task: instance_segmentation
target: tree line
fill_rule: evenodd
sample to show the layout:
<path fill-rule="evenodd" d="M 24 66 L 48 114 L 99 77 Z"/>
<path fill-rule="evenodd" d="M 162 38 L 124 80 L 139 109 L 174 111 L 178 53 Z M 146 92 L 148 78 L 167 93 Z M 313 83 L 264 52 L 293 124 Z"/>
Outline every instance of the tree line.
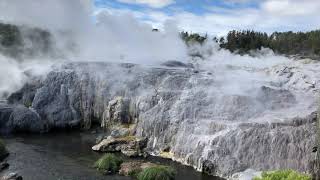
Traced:
<path fill-rule="evenodd" d="M 320 30 L 318 30 L 307 32 L 275 32 L 270 35 L 266 33 L 249 30 L 238 31 L 234 30 L 228 33 L 226 37 L 219 38 L 215 37 L 211 40 L 218 42 L 221 48 L 224 48 L 236 53 L 242 54 L 246 54 L 253 50 L 259 50 L 264 47 L 272 49 L 276 53 L 288 55 L 298 55 L 312 57 L 320 57 Z M 196 33 L 181 32 L 181 37 L 188 45 L 192 42 L 196 42 L 202 44 L 206 41 L 209 40 L 207 35 L 203 36 Z"/>

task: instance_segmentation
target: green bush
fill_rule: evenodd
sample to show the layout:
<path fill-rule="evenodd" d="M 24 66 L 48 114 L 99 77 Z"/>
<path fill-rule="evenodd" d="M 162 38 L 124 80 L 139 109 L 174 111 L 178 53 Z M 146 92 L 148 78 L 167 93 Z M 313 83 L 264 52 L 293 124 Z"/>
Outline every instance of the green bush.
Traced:
<path fill-rule="evenodd" d="M 145 169 L 141 172 L 140 172 L 138 176 L 138 180 L 173 180 L 175 179 L 175 175 L 176 173 L 174 169 L 170 167 L 166 166 L 164 166 L 158 165 L 160 166 L 155 166 L 149 167 Z"/>
<path fill-rule="evenodd" d="M 120 166 L 122 163 L 123 162 L 121 158 L 118 157 L 113 154 L 108 153 L 104 155 L 99 159 L 99 160 L 95 162 L 94 166 L 98 171 L 110 173 L 115 173 L 119 170 Z"/>
<path fill-rule="evenodd" d="M 305 174 L 299 173 L 295 171 L 291 170 L 279 170 L 277 171 L 263 172 L 261 178 L 260 177 L 256 177 L 252 180 L 311 180 L 311 177 Z"/>
<path fill-rule="evenodd" d="M 8 152 L 5 146 L 5 145 L 1 139 L 0 141 L 0 160 L 2 160 L 6 157 L 7 157 L 9 153 Z"/>

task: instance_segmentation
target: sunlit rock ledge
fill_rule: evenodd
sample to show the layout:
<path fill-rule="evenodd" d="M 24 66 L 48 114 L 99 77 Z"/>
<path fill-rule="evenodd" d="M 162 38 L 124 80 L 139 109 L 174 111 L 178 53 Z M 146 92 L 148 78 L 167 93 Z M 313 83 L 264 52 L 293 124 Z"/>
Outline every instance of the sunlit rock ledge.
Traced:
<path fill-rule="evenodd" d="M 26 131 L 35 132 L 31 127 L 41 127 L 38 131 L 47 131 L 68 128 L 82 128 L 89 129 L 93 123 L 97 123 L 110 130 L 125 124 L 129 128 L 128 133 L 132 136 L 147 138 L 146 151 L 152 154 L 172 159 L 210 174 L 229 177 L 233 174 L 250 169 L 259 170 L 285 169 L 290 168 L 305 172 L 311 171 L 310 167 L 313 162 L 312 148 L 315 142 L 317 98 L 320 76 L 319 63 L 305 64 L 299 61 L 293 61 L 289 63 L 260 68 L 251 68 L 238 66 L 236 68 L 225 65 L 214 66 L 213 69 L 200 67 L 196 69 L 192 66 L 145 66 L 129 64 L 94 63 L 71 63 L 56 67 L 43 78 L 34 77 L 20 90 L 12 94 L 8 99 L 9 107 L 16 108 L 22 105 L 37 115 L 30 118 L 21 117 L 15 118 L 16 114 L 10 113 L 4 116 L 0 107 L 1 128 L 9 129 L 13 132 Z M 34 126 L 28 126 L 31 122 Z"/>

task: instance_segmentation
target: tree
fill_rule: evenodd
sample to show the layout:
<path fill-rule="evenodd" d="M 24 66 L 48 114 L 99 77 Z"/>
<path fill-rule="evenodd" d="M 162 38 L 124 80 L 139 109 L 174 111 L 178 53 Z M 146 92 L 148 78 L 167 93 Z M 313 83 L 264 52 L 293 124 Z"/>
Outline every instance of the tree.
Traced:
<path fill-rule="evenodd" d="M 293 55 L 299 54 L 300 55 L 312 57 L 313 56 L 320 56 L 320 30 L 313 31 L 307 32 L 291 32 L 293 31 L 285 32 L 275 32 L 270 35 L 260 32 L 256 32 L 251 30 L 237 31 L 234 30 L 229 32 L 227 36 L 225 42 L 222 38 L 219 42 L 221 48 L 226 48 L 232 52 L 236 52 L 240 54 L 248 53 L 252 50 L 259 50 L 264 47 L 272 49 L 275 52 L 280 54 Z"/>

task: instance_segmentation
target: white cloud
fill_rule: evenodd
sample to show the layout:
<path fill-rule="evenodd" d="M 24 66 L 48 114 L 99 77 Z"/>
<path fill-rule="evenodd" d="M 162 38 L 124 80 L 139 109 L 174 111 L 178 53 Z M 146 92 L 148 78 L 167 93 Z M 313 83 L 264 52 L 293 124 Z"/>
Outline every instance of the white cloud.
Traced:
<path fill-rule="evenodd" d="M 133 11 L 128 9 L 118 9 L 117 13 L 126 12 L 124 13 L 132 12 L 136 18 L 153 25 L 154 27 L 161 28 L 167 20 L 175 20 L 178 26 L 182 30 L 204 33 L 207 33 L 215 35 L 224 35 L 229 31 L 234 29 L 236 30 L 251 29 L 259 31 L 264 31 L 270 33 L 276 31 L 305 31 L 319 29 L 320 27 L 320 13 L 317 12 L 320 8 L 320 0 L 260 0 L 257 8 L 244 8 L 232 9 L 217 7 L 206 7 L 208 11 L 200 15 L 190 12 L 185 11 L 180 9 L 172 11 L 170 15 L 158 10 Z M 242 0 L 237 2 L 252 2 L 257 0 Z M 235 0 L 229 0 L 229 2 L 236 2 Z"/>
<path fill-rule="evenodd" d="M 165 7 L 169 5 L 174 3 L 176 1 L 172 0 L 117 0 L 120 2 L 132 4 L 140 4 L 147 5 L 154 8 L 160 8 Z"/>
<path fill-rule="evenodd" d="M 225 3 L 236 4 L 240 4 L 247 3 L 255 1 L 259 1 L 257 0 L 225 0 Z"/>
<path fill-rule="evenodd" d="M 302 0 L 304 1 L 298 0 L 268 0 L 262 4 L 262 10 L 266 10 L 265 11 L 274 15 L 283 16 L 302 16 L 311 15 L 318 12 L 320 8 L 320 1 L 316 0 Z"/>

